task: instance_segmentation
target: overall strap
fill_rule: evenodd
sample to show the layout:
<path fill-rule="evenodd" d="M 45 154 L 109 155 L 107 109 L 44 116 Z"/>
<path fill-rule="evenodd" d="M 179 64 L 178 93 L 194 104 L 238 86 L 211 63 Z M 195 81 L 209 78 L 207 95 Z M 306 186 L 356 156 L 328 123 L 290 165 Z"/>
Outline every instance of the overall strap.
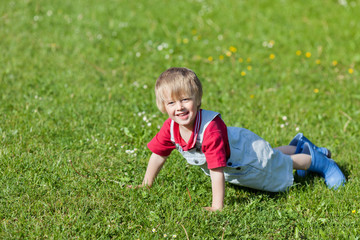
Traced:
<path fill-rule="evenodd" d="M 212 111 L 206 110 L 202 110 L 201 123 L 200 128 L 198 132 L 197 142 L 198 140 L 202 145 L 205 130 L 212 120 L 218 116 L 221 118 L 221 117 L 220 113 Z"/>
<path fill-rule="evenodd" d="M 174 126 L 174 122 L 172 119 L 170 127 L 170 140 L 174 143 L 175 143 L 174 132 L 173 128 Z"/>

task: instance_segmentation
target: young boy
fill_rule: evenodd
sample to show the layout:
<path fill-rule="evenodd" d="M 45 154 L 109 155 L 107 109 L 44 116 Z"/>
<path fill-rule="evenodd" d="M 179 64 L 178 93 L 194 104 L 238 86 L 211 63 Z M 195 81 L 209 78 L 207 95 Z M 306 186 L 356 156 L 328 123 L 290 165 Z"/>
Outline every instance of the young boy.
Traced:
<path fill-rule="evenodd" d="M 186 68 L 170 68 L 160 75 L 156 82 L 155 90 L 157 106 L 163 113 L 167 113 L 169 117 L 165 122 L 157 135 L 148 143 L 148 147 L 152 152 L 144 178 L 141 186 L 151 187 L 156 177 L 172 150 L 176 149 L 182 154 L 189 164 L 200 166 L 205 173 L 211 177 L 212 191 L 212 205 L 204 209 L 211 211 L 221 210 L 224 204 L 225 188 L 225 181 L 235 184 L 256 189 L 274 192 L 284 191 L 293 184 L 293 169 L 306 170 L 318 173 L 323 176 L 328 187 L 336 189 L 345 183 L 345 177 L 335 162 L 330 158 L 330 152 L 325 148 L 319 148 L 313 144 L 300 133 L 288 145 L 273 149 L 269 143 L 247 129 L 226 126 L 222 120 L 219 113 L 201 109 L 202 85 L 194 72 Z"/>

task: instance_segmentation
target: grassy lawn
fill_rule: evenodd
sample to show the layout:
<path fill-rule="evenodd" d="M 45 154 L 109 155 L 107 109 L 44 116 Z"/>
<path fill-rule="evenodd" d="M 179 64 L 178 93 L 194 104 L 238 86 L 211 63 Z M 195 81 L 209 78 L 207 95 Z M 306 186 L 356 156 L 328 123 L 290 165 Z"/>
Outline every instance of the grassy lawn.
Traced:
<path fill-rule="evenodd" d="M 110 0 L 106 1 L 92 0 L 87 1 L 1 0 L 0 8 L 0 239 L 111 239 L 360 239 L 360 170 L 359 165 L 360 77 L 360 0 L 300 1 L 271 0 L 257 1 L 230 0 L 138 1 Z M 269 141 L 272 146 L 286 145 L 298 132 L 302 132 L 315 143 L 329 148 L 348 180 L 346 186 L 338 191 L 328 190 L 321 177 L 312 175 L 304 179 L 295 176 L 295 184 L 285 193 L 272 194 L 227 184 L 224 211 L 215 213 L 206 212 L 201 208 L 211 204 L 211 180 L 198 168 L 187 165 L 180 155 L 174 152 L 165 165 L 152 189 L 128 189 L 127 185 L 141 183 L 150 153 L 146 146 L 167 118 L 157 110 L 153 90 L 155 81 L 159 74 L 171 66 L 183 66 L 193 69 L 202 81 L 204 90 L 203 108 L 220 112 L 227 125 L 247 128 Z"/>

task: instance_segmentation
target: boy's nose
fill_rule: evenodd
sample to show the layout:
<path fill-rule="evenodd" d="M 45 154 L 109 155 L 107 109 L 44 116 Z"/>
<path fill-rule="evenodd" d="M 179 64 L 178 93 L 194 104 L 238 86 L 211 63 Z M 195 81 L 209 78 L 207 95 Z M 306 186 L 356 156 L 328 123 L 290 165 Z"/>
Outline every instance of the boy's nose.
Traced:
<path fill-rule="evenodd" d="M 181 101 L 178 101 L 177 104 L 177 109 L 179 110 L 183 109 L 183 105 Z"/>

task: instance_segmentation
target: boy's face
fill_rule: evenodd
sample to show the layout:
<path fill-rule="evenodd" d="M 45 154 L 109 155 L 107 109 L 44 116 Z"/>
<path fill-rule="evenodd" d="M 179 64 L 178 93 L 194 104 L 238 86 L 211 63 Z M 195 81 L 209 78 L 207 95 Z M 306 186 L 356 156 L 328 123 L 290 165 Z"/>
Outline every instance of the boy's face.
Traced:
<path fill-rule="evenodd" d="M 186 128 L 190 130 L 193 130 L 193 128 L 196 116 L 198 110 L 197 103 L 195 97 L 189 96 L 185 96 L 179 99 L 173 99 L 172 99 L 169 94 L 165 95 L 165 102 L 164 100 L 165 109 L 170 118 L 180 125 L 181 126 Z"/>

